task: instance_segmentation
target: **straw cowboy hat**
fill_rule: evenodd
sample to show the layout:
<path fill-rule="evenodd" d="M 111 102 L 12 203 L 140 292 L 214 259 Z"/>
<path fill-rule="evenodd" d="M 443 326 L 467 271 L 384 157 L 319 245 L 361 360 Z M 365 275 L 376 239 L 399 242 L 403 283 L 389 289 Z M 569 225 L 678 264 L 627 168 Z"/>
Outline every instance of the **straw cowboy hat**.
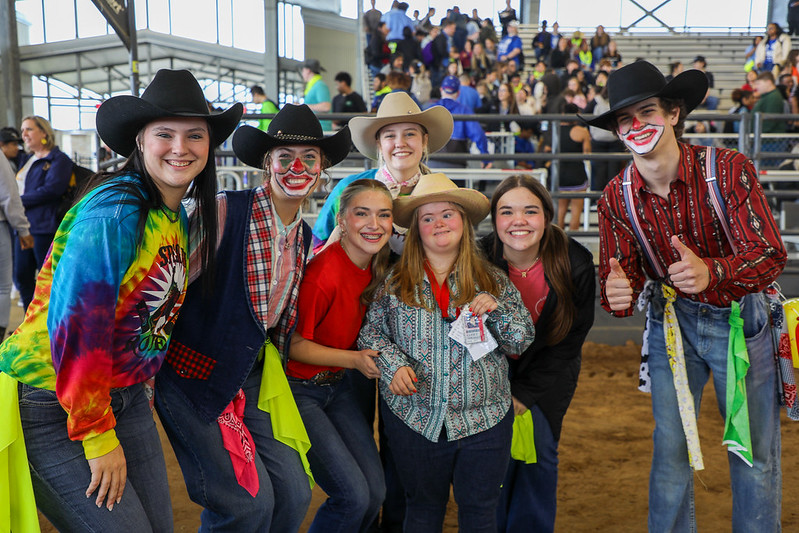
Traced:
<path fill-rule="evenodd" d="M 136 136 L 143 127 L 154 120 L 172 118 L 204 118 L 210 126 L 213 146 L 218 146 L 231 134 L 237 125 L 243 112 L 242 103 L 236 103 L 224 112 L 210 113 L 207 101 L 198 82 L 188 70 L 175 70 L 163 69 L 158 71 L 140 97 L 128 95 L 115 96 L 102 103 L 96 113 L 96 129 L 102 140 L 115 152 L 126 157 L 130 156 L 136 148 Z"/>
<path fill-rule="evenodd" d="M 233 149 L 235 154 L 242 162 L 257 168 L 262 168 L 266 153 L 278 146 L 309 145 L 318 147 L 330 162 L 331 167 L 347 157 L 350 149 L 350 132 L 346 126 L 333 135 L 325 137 L 320 123 L 313 111 L 305 104 L 298 105 L 286 104 L 272 119 L 266 132 L 247 125 L 240 127 L 233 136 Z"/>
<path fill-rule="evenodd" d="M 473 225 L 480 223 L 488 214 L 490 210 L 490 203 L 486 196 L 476 190 L 465 188 L 460 188 L 443 173 L 433 173 L 422 176 L 410 195 L 396 198 L 393 203 L 394 223 L 402 227 L 409 227 L 416 208 L 429 203 L 440 202 L 450 202 L 460 205 Z"/>
<path fill-rule="evenodd" d="M 652 97 L 683 99 L 688 113 L 700 104 L 707 92 L 708 84 L 706 75 L 701 71 L 693 69 L 685 71 L 668 82 L 658 68 L 649 62 L 641 60 L 625 66 L 611 73 L 607 83 L 610 107 L 609 111 L 590 119 L 585 116 L 579 116 L 586 124 L 608 130 L 613 131 L 613 120 L 617 111 L 621 109 Z"/>
<path fill-rule="evenodd" d="M 393 92 L 386 95 L 382 101 L 375 117 L 354 117 L 348 122 L 352 133 L 352 142 L 360 153 L 374 160 L 378 158 L 378 150 L 376 140 L 379 130 L 385 126 L 400 123 L 413 123 L 421 125 L 426 131 L 428 135 L 428 153 L 436 152 L 445 146 L 451 137 L 453 129 L 453 121 L 452 116 L 448 110 L 441 106 L 434 106 L 422 112 L 417 105 L 406 92 Z"/>

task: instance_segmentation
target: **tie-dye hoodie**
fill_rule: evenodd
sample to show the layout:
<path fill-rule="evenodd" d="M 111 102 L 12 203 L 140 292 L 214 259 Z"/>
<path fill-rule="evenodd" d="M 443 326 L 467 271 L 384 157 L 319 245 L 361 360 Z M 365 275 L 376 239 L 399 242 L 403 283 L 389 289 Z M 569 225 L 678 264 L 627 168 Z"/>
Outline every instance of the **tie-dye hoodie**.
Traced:
<path fill-rule="evenodd" d="M 82 441 L 87 459 L 105 455 L 119 444 L 114 431 L 115 419 L 110 404 L 110 390 L 143 382 L 157 372 L 166 353 L 170 335 L 185 294 L 188 268 L 187 217 L 183 207 L 179 214 L 157 209 L 149 211 L 141 245 L 137 247 L 138 211 L 133 195 L 110 185 L 132 177 L 120 177 L 103 185 L 88 195 L 66 215 L 55 236 L 53 244 L 39 275 L 33 300 L 22 325 L 0 348 L 0 370 L 28 385 L 56 391 L 59 401 L 68 414 L 67 427 L 70 439 Z"/>

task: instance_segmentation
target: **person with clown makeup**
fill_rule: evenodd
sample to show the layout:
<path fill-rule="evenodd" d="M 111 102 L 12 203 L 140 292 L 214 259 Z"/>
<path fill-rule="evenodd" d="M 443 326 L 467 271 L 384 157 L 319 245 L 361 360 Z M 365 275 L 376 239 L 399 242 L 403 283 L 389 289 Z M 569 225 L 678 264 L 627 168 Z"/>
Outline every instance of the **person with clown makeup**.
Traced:
<path fill-rule="evenodd" d="M 290 339 L 296 327 L 299 291 L 311 239 L 311 228 L 301 219 L 300 206 L 319 185 L 324 170 L 342 161 L 348 154 L 351 140 L 348 126 L 328 138 L 308 105 L 286 105 L 273 119 L 266 132 L 242 125 L 233 136 L 233 151 L 242 162 L 264 170 L 264 184 L 251 190 L 222 192 L 217 198 L 219 232 L 215 244 L 217 270 L 210 279 L 191 262 L 189 285 L 180 320 L 175 325 L 165 363 L 156 378 L 155 404 L 182 470 L 190 498 L 203 507 L 200 531 L 244 531 L 297 532 L 310 503 L 312 482 L 307 455 L 310 443 L 284 372 Z"/>
<path fill-rule="evenodd" d="M 599 280 L 602 306 L 614 316 L 625 317 L 647 305 L 647 320 L 641 369 L 641 389 L 650 392 L 655 426 L 653 437 L 654 450 L 650 475 L 648 531 L 653 532 L 696 530 L 696 517 L 693 492 L 694 471 L 704 468 L 695 420 L 705 385 L 712 375 L 720 412 L 725 419 L 723 443 L 727 445 L 733 501 L 732 531 L 778 532 L 780 528 L 781 486 L 778 382 L 769 313 L 774 311 L 764 289 L 780 275 L 786 262 L 786 252 L 752 162 L 737 151 L 689 145 L 681 141 L 686 115 L 702 101 L 707 89 L 707 79 L 700 70 L 685 71 L 668 82 L 653 64 L 640 60 L 611 73 L 608 82 L 610 110 L 596 117 L 581 117 L 590 125 L 613 131 L 632 153 L 633 162 L 609 183 L 598 203 L 600 238 Z"/>

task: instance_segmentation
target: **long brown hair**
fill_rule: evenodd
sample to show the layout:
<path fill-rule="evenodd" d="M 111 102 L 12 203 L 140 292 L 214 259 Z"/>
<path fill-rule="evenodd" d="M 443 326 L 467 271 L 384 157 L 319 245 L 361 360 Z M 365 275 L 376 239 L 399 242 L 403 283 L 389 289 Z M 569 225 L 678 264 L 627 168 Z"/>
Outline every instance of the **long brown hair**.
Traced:
<path fill-rule="evenodd" d="M 455 289 L 450 301 L 451 306 L 458 307 L 472 301 L 478 292 L 487 292 L 498 298 L 501 287 L 492 271 L 496 268 L 478 253 L 474 230 L 464 210 L 459 204 L 450 203 L 460 214 L 463 220 L 463 233 L 460 241 L 458 255 L 453 266 L 455 277 Z M 435 302 L 423 301 L 421 297 L 421 289 L 425 275 L 424 264 L 426 259 L 418 225 L 418 206 L 414 211 L 406 236 L 402 254 L 387 283 L 387 291 L 396 296 L 407 305 L 424 308 L 432 312 L 435 308 Z"/>
<path fill-rule="evenodd" d="M 371 191 L 383 192 L 389 201 L 389 205 L 392 205 L 392 196 L 384 183 L 374 179 L 365 178 L 356 180 L 351 183 L 345 188 L 340 197 L 340 204 L 339 210 L 336 216 L 339 224 L 345 215 L 353 199 L 362 192 Z M 362 304 L 369 305 L 374 299 L 377 288 L 381 286 L 385 277 L 388 268 L 390 257 L 390 247 L 386 244 L 380 250 L 371 260 L 371 265 L 372 279 L 362 293 L 360 300 Z"/>
<path fill-rule="evenodd" d="M 494 257 L 502 257 L 503 246 L 496 229 L 496 212 L 499 201 L 503 195 L 513 189 L 521 187 L 527 189 L 541 201 L 545 218 L 545 228 L 539 246 L 539 254 L 548 280 L 557 297 L 557 302 L 546 334 L 548 345 L 557 344 L 567 336 L 575 320 L 576 310 L 573 299 L 575 289 L 571 277 L 571 263 L 569 257 L 569 242 L 564 230 L 552 223 L 554 216 L 554 209 L 551 197 L 544 186 L 530 175 L 517 174 L 508 177 L 497 186 L 492 197 L 491 206 L 491 217 L 494 234 Z"/>

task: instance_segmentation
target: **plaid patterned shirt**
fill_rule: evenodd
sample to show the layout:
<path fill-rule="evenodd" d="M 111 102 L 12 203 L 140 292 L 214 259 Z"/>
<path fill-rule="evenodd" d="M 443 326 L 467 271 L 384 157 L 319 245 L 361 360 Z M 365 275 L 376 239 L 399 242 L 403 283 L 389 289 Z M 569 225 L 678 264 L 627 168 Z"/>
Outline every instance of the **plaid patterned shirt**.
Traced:
<path fill-rule="evenodd" d="M 676 235 L 705 262 L 709 269 L 710 281 L 706 291 L 691 296 L 678 291 L 678 296 L 724 308 L 747 294 L 760 291 L 779 276 L 786 262 L 786 251 L 751 161 L 737 151 L 717 149 L 717 181 L 726 206 L 729 225 L 739 253 L 734 254 L 711 203 L 705 176 L 705 147 L 679 144 L 681 154 L 677 177 L 671 184 L 667 199 L 649 190 L 634 164 L 631 170 L 632 191 L 636 210 L 645 237 L 654 251 L 655 259 L 666 273 L 669 265 L 682 259 L 671 243 L 671 236 Z M 609 271 L 608 261 L 611 256 L 617 258 L 629 279 L 636 298 L 642 289 L 647 277 L 657 278 L 641 249 L 628 218 L 622 190 L 622 172 L 609 183 L 598 203 L 600 238 L 599 280 L 603 307 L 616 316 L 630 316 L 634 308 L 621 311 L 610 311 L 605 292 L 605 285 Z"/>
<path fill-rule="evenodd" d="M 247 283 L 253 312 L 265 329 L 278 328 L 272 340 L 284 358 L 288 344 L 288 333 L 296 322 L 297 313 L 296 306 L 306 256 L 301 252 L 303 244 L 302 227 L 302 217 L 299 213 L 291 224 L 284 226 L 275 212 L 270 191 L 263 187 L 257 187 L 254 192 L 251 217 L 249 222 L 247 248 Z M 201 263 L 198 252 L 201 242 L 194 232 L 190 242 L 191 253 L 189 283 L 193 282 L 200 274 Z M 227 201 L 225 192 L 217 194 L 218 233 L 217 248 L 221 242 L 227 213 Z M 191 216 L 197 216 L 196 210 Z"/>

